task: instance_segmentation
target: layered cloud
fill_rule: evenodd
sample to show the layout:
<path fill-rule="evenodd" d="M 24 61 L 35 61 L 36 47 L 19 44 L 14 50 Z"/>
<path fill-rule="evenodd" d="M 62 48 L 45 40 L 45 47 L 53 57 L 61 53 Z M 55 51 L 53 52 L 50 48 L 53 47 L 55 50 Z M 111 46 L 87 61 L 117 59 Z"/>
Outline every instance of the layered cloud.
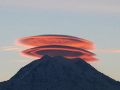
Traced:
<path fill-rule="evenodd" d="M 11 7 L 14 8 L 31 8 L 43 10 L 55 10 L 70 11 L 85 12 L 97 12 L 102 13 L 100 12 L 105 13 L 120 13 L 120 9 L 119 9 L 120 7 L 119 2 L 120 4 L 120 0 L 0 0 L 0 7 L 3 8 Z"/>

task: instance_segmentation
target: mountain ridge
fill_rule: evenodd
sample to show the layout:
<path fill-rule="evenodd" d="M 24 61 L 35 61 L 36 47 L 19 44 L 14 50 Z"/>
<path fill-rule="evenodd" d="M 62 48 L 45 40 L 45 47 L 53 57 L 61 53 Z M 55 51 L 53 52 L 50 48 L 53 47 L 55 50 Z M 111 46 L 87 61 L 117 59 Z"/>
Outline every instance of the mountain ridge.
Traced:
<path fill-rule="evenodd" d="M 120 90 L 120 82 L 116 81 L 109 77 L 98 71 L 93 67 L 92 66 L 81 59 L 80 58 L 70 59 L 65 58 L 61 56 L 57 56 L 51 57 L 46 55 L 40 59 L 34 61 L 22 68 L 13 76 L 10 80 L 3 82 L 0 83 L 0 90 Z M 19 89 L 16 89 L 17 88 Z"/>

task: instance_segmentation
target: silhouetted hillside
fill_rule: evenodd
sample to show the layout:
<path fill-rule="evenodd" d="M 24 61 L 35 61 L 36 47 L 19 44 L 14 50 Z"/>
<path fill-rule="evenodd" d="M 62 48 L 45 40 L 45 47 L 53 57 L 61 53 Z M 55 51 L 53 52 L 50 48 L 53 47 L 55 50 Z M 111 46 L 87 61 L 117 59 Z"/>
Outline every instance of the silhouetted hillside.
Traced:
<path fill-rule="evenodd" d="M 80 59 L 76 58 L 77 59 L 67 59 L 63 57 L 59 56 L 54 57 L 44 56 L 42 59 L 38 60 L 36 60 L 27 65 L 19 70 L 19 72 L 9 80 L 5 82 L 1 82 L 0 85 L 0 90 L 120 90 L 120 83 L 99 72 L 94 68 L 90 65 L 84 61 Z"/>

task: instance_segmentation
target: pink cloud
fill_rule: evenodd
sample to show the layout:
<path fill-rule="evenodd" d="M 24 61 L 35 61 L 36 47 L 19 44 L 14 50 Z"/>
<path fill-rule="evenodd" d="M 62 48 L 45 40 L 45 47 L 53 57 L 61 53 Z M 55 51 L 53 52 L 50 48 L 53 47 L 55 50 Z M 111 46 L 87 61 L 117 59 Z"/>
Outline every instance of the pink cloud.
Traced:
<path fill-rule="evenodd" d="M 0 51 L 19 51 L 24 50 L 20 47 L 14 46 L 3 46 L 5 47 L 0 47 Z"/>
<path fill-rule="evenodd" d="M 97 53 L 120 53 L 120 49 L 98 49 L 94 51 Z"/>

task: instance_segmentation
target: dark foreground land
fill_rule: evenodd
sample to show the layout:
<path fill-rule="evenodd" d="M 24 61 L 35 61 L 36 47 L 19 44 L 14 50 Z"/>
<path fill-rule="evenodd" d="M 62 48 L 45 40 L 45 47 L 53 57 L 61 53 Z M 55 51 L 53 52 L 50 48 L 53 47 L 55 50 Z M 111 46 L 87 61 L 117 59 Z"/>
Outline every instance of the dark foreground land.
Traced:
<path fill-rule="evenodd" d="M 31 63 L 20 69 L 18 73 L 11 78 L 10 80 L 3 82 L 0 83 L 0 90 L 120 90 L 120 82 L 118 82 L 101 73 L 94 68 L 90 65 L 84 61 L 80 59 L 76 58 L 77 59 L 67 59 L 63 57 L 59 56 L 54 57 L 44 56 L 42 59 L 36 60 Z"/>

